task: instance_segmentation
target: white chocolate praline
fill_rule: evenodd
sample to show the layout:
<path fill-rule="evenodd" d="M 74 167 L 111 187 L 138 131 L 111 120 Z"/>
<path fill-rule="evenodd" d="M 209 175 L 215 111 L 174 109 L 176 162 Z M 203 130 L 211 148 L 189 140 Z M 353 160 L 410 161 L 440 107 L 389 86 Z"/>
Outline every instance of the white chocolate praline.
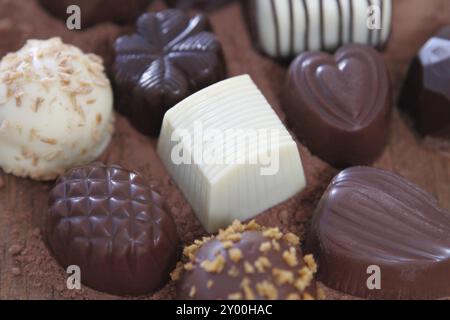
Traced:
<path fill-rule="evenodd" d="M 46 40 L 28 40 L 24 47 L 17 52 L 6 55 L 0 62 L 0 167 L 7 173 L 39 180 L 52 180 L 71 167 L 88 163 L 96 159 L 106 148 L 111 140 L 114 118 L 112 89 L 104 71 L 102 59 L 94 54 L 85 54 L 77 47 L 63 43 L 59 37 Z"/>
<path fill-rule="evenodd" d="M 205 229 L 209 232 L 214 232 L 229 225 L 236 219 L 244 221 L 286 200 L 302 190 L 306 183 L 298 146 L 265 98 L 248 75 L 243 75 L 219 82 L 193 94 L 166 112 L 158 144 L 158 153 L 167 169 L 190 204 Z M 214 150 L 223 155 L 215 159 L 206 157 Z M 183 153 L 183 162 L 178 156 Z"/>

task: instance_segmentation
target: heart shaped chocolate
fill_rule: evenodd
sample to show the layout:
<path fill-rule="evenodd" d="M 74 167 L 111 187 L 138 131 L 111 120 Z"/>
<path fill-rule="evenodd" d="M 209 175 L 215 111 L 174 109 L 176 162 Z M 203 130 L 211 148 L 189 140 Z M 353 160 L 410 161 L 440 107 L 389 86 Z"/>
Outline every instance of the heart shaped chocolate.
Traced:
<path fill-rule="evenodd" d="M 366 167 L 354 167 L 345 170 L 335 177 L 322 197 L 314 214 L 305 244 L 307 253 L 313 253 L 319 265 L 318 279 L 331 288 L 353 295 L 366 298 L 389 299 L 432 299 L 450 296 L 450 288 L 448 277 L 450 270 L 450 213 L 441 208 L 433 197 L 405 179 L 385 170 Z"/>
<path fill-rule="evenodd" d="M 296 134 L 314 154 L 337 166 L 345 166 L 370 163 L 380 154 L 386 142 L 392 105 L 389 77 L 387 69 L 380 55 L 375 50 L 368 46 L 353 44 L 342 47 L 334 56 L 320 52 L 307 52 L 301 55 L 292 63 L 283 95 L 283 107 L 286 113 L 288 123 Z"/>

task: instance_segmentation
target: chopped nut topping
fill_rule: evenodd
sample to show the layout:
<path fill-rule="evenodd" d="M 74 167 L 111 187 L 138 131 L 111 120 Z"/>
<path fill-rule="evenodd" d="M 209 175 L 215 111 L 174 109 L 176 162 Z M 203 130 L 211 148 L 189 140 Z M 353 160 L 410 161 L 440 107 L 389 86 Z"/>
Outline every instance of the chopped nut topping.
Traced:
<path fill-rule="evenodd" d="M 244 277 L 240 285 L 244 292 L 245 299 L 248 300 L 253 300 L 256 298 L 254 293 L 250 286 L 250 279 L 246 277 Z"/>
<path fill-rule="evenodd" d="M 180 279 L 182 270 L 182 263 L 180 262 L 178 262 L 175 268 L 170 274 L 171 279 L 174 281 L 176 281 Z"/>
<path fill-rule="evenodd" d="M 277 299 L 278 295 L 278 292 L 275 286 L 266 280 L 263 281 L 258 283 L 257 282 L 256 288 L 259 294 L 260 295 L 270 300 L 274 300 Z"/>
<path fill-rule="evenodd" d="M 46 144 L 55 145 L 57 144 L 57 140 L 55 139 L 48 138 L 44 137 L 40 137 L 40 141 Z"/>
<path fill-rule="evenodd" d="M 290 247 L 289 251 L 284 251 L 282 255 L 282 257 L 287 264 L 292 267 L 296 266 L 298 263 L 295 247 Z"/>
<path fill-rule="evenodd" d="M 303 295 L 303 299 L 306 300 L 315 300 L 313 296 L 308 293 L 304 293 Z"/>
<path fill-rule="evenodd" d="M 206 260 L 201 263 L 201 266 L 205 271 L 213 273 L 221 273 L 225 265 L 225 259 L 222 255 L 218 255 L 213 261 Z"/>
<path fill-rule="evenodd" d="M 271 250 L 272 247 L 270 242 L 269 241 L 261 243 L 259 250 L 263 253 L 266 253 Z"/>
<path fill-rule="evenodd" d="M 263 236 L 269 238 L 278 240 L 281 239 L 282 235 L 283 235 L 279 229 L 280 228 L 269 228 L 263 231 Z"/>
<path fill-rule="evenodd" d="M 196 287 L 194 286 L 192 286 L 189 293 L 189 297 L 191 297 L 191 298 L 195 296 L 196 292 Z"/>
<path fill-rule="evenodd" d="M 34 112 L 38 112 L 38 111 L 40 107 L 44 101 L 45 99 L 41 97 L 37 97 L 39 98 L 36 98 L 35 104 L 33 105 L 32 109 Z"/>
<path fill-rule="evenodd" d="M 241 300 L 242 298 L 242 293 L 238 292 L 237 293 L 233 293 L 228 295 L 228 299 L 233 300 Z"/>
<path fill-rule="evenodd" d="M 229 249 L 228 252 L 229 255 L 231 260 L 236 263 L 240 261 L 243 255 L 241 250 L 237 248 L 231 248 L 233 249 Z"/>
<path fill-rule="evenodd" d="M 294 276 L 293 272 L 287 270 L 277 269 L 279 268 L 274 268 L 272 271 L 273 277 L 274 275 L 275 280 L 278 285 L 282 285 L 287 283 L 292 284 L 294 281 Z"/>
<path fill-rule="evenodd" d="M 44 156 L 44 160 L 49 161 L 53 160 L 54 159 L 59 156 L 62 152 L 62 150 L 58 150 L 51 152 Z"/>
<path fill-rule="evenodd" d="M 194 265 L 190 262 L 189 262 L 184 265 L 184 269 L 189 271 L 193 269 L 194 267 Z"/>
<path fill-rule="evenodd" d="M 288 233 L 283 236 L 283 239 L 291 245 L 296 246 L 300 244 L 300 240 L 299 237 L 292 233 Z"/>
<path fill-rule="evenodd" d="M 317 271 L 317 265 L 312 254 L 308 254 L 310 255 L 305 255 L 303 259 L 306 264 L 310 270 L 314 273 L 318 272 Z"/>
<path fill-rule="evenodd" d="M 264 273 L 266 268 L 272 267 L 271 266 L 271 264 L 269 260 L 265 257 L 259 257 L 254 263 L 255 267 L 259 273 Z"/>
<path fill-rule="evenodd" d="M 254 267 L 247 261 L 245 261 L 244 264 L 244 269 L 245 273 L 252 274 L 255 272 Z"/>
<path fill-rule="evenodd" d="M 304 289 L 309 286 L 313 278 L 313 274 L 311 271 L 308 267 L 304 267 L 299 271 L 300 277 L 295 282 L 295 286 L 298 290 L 302 291 L 306 290 Z"/>
<path fill-rule="evenodd" d="M 194 260 L 195 256 L 196 253 L 199 248 L 199 244 L 195 243 L 189 246 L 186 246 L 183 251 L 183 255 L 187 257 L 191 260 Z"/>
<path fill-rule="evenodd" d="M 261 226 L 258 224 L 257 224 L 255 220 L 251 220 L 245 227 L 247 231 L 257 231 L 261 229 Z"/>
<path fill-rule="evenodd" d="M 233 242 L 228 240 L 229 241 L 223 241 L 222 244 L 223 248 L 228 249 L 232 247 L 233 246 Z"/>
<path fill-rule="evenodd" d="M 272 246 L 275 251 L 280 251 L 281 247 L 279 243 L 279 242 L 274 239 L 273 239 L 271 243 L 272 243 Z"/>
<path fill-rule="evenodd" d="M 21 149 L 21 153 L 22 155 L 25 159 L 29 159 L 33 157 L 34 153 L 29 148 L 25 146 L 24 145 Z"/>
<path fill-rule="evenodd" d="M 228 275 L 232 277 L 238 277 L 239 275 L 239 270 L 234 266 L 232 266 L 228 272 Z"/>
<path fill-rule="evenodd" d="M 226 260 L 223 254 L 223 249 L 227 250 L 229 258 L 233 263 L 239 263 L 244 257 L 245 252 L 238 248 L 234 248 L 234 243 L 240 241 L 244 232 L 251 230 L 261 231 L 263 235 L 269 241 L 263 241 L 259 246 L 259 251 L 263 254 L 255 260 L 253 264 L 247 260 L 243 261 L 243 267 L 244 275 L 250 275 L 256 272 L 261 273 L 271 272 L 273 282 L 266 280 L 258 282 L 255 287 L 250 286 L 250 278 L 244 277 L 241 282 L 241 286 L 242 292 L 233 293 L 229 295 L 229 299 L 256 299 L 256 291 L 259 296 L 269 299 L 278 299 L 278 293 L 277 286 L 281 286 L 289 284 L 299 291 L 299 293 L 294 292 L 287 295 L 287 299 L 308 299 L 315 298 L 310 294 L 304 292 L 313 280 L 313 275 L 317 270 L 317 266 L 311 254 L 303 257 L 306 266 L 302 267 L 298 272 L 298 276 L 289 268 L 284 269 L 275 265 L 273 270 L 271 262 L 265 254 L 271 250 L 278 251 L 282 250 L 282 243 L 278 241 L 281 239 L 286 243 L 290 245 L 289 249 L 279 252 L 286 263 L 291 268 L 299 265 L 295 246 L 300 244 L 299 238 L 290 232 L 284 236 L 278 228 L 265 228 L 260 226 L 253 220 L 249 224 L 245 225 L 236 220 L 229 228 L 220 230 L 217 236 L 205 237 L 201 240 L 195 240 L 194 244 L 185 247 L 183 253 L 191 261 L 184 265 L 184 269 L 190 269 L 195 261 L 196 254 L 200 247 L 212 239 L 216 239 L 221 242 L 222 248 L 217 250 L 215 259 L 211 261 L 207 260 L 200 263 L 201 267 L 208 272 L 221 273 L 224 269 L 226 264 Z M 237 277 L 242 276 L 239 268 L 235 265 L 231 265 L 226 272 L 231 277 Z M 207 288 L 213 287 L 213 280 L 209 280 L 206 284 Z"/>
<path fill-rule="evenodd" d="M 22 98 L 25 93 L 22 91 L 18 91 L 14 93 L 14 95 L 16 102 L 16 106 L 19 107 L 22 105 Z"/>
<path fill-rule="evenodd" d="M 301 298 L 299 294 L 295 293 L 291 293 L 287 295 L 286 299 L 289 300 L 301 300 Z"/>

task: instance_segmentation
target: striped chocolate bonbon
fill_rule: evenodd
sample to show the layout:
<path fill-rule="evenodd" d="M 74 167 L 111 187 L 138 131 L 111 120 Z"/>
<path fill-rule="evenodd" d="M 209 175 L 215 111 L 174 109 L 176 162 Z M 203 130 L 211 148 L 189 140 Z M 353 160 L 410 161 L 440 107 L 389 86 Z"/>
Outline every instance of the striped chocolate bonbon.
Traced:
<path fill-rule="evenodd" d="M 292 57 L 304 51 L 318 50 L 323 51 L 334 51 L 343 44 L 350 43 L 356 43 L 367 44 L 382 49 L 390 35 L 392 6 L 391 0 L 265 0 L 249 0 L 246 10 L 249 12 L 250 24 L 255 41 L 261 50 L 270 56 L 280 58 L 287 58 Z M 373 5 L 379 8 L 381 29 L 368 29 L 368 18 L 378 16 L 368 9 Z"/>

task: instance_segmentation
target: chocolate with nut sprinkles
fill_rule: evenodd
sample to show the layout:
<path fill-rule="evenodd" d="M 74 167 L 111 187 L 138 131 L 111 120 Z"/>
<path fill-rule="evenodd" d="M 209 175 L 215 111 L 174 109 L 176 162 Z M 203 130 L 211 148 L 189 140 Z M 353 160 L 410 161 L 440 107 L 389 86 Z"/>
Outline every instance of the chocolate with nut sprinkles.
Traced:
<path fill-rule="evenodd" d="M 155 136 L 159 134 L 163 118 L 166 111 L 177 103 L 195 92 L 225 78 L 225 69 L 221 45 L 210 31 L 209 23 L 205 15 L 199 14 L 191 18 L 181 11 L 173 9 L 154 13 L 147 13 L 141 16 L 137 23 L 137 32 L 132 35 L 120 37 L 115 44 L 116 59 L 113 69 L 118 110 L 128 117 L 132 125 L 144 134 Z"/>
<path fill-rule="evenodd" d="M 174 222 L 169 214 L 165 211 L 162 198 L 147 183 L 140 175 L 117 166 L 108 166 L 97 163 L 88 166 L 80 167 L 71 170 L 59 178 L 50 194 L 47 236 L 48 243 L 54 255 L 63 267 L 74 265 L 80 266 L 82 283 L 97 290 L 120 295 L 137 295 L 154 292 L 168 281 L 170 272 L 174 267 L 178 258 L 179 240 Z"/>
<path fill-rule="evenodd" d="M 192 245 L 185 248 L 184 254 L 187 261 L 184 265 L 179 264 L 177 269 L 172 273 L 172 279 L 179 280 L 177 294 L 177 298 L 200 300 L 230 299 L 234 300 L 243 299 L 249 300 L 258 299 L 315 299 L 322 295 L 316 288 L 314 277 L 316 266 L 312 255 L 302 256 L 299 245 L 299 238 L 291 233 L 284 234 L 277 228 L 265 228 L 260 226 L 253 221 L 245 226 L 236 220 L 229 228 L 220 231 L 217 236 L 197 241 Z"/>

